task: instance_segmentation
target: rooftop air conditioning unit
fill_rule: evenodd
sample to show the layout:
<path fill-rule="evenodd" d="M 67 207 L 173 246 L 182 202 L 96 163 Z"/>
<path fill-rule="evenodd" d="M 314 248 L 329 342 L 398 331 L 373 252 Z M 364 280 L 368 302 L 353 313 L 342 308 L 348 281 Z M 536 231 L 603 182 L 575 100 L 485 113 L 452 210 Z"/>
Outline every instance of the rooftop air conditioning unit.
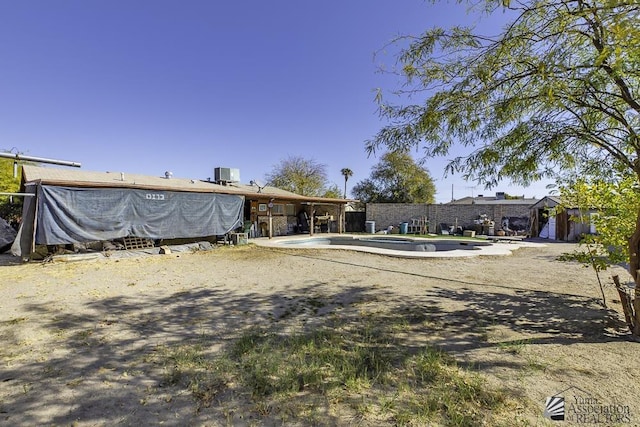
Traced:
<path fill-rule="evenodd" d="M 240 174 L 239 169 L 234 168 L 230 168 L 216 167 L 214 170 L 214 179 L 216 183 L 236 182 L 240 182 Z"/>

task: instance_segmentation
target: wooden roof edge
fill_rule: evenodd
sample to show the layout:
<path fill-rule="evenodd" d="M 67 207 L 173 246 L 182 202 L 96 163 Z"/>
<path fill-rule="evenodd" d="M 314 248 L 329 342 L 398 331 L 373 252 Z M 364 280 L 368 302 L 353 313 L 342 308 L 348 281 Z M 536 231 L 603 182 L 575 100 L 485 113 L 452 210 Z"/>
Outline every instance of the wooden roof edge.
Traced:
<path fill-rule="evenodd" d="M 359 202 L 359 200 L 351 199 L 345 199 L 339 198 L 341 199 L 329 198 L 310 198 L 303 201 L 303 204 L 321 204 L 325 203 L 330 204 L 347 204 L 353 202 Z"/>
<path fill-rule="evenodd" d="M 201 187 L 187 188 L 189 187 L 179 187 L 161 186 L 149 184 L 140 184 L 114 181 L 113 183 L 99 182 L 74 181 L 60 180 L 48 180 L 38 179 L 24 182 L 24 185 L 31 185 L 38 184 L 64 187 L 91 188 L 121 188 L 164 191 L 189 192 L 237 195 L 246 195 L 246 193 L 238 189 L 231 191 L 220 191 L 220 189 L 214 188 L 209 189 Z"/>

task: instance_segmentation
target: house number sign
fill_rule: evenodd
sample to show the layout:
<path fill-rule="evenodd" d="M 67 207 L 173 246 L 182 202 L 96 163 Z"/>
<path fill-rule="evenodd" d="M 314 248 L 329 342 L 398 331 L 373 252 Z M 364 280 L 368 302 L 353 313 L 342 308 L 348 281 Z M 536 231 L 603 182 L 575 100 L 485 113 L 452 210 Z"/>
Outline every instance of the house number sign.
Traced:
<path fill-rule="evenodd" d="M 146 193 L 145 198 L 148 200 L 156 200 L 161 201 L 165 200 L 165 196 L 164 194 L 150 193 Z"/>

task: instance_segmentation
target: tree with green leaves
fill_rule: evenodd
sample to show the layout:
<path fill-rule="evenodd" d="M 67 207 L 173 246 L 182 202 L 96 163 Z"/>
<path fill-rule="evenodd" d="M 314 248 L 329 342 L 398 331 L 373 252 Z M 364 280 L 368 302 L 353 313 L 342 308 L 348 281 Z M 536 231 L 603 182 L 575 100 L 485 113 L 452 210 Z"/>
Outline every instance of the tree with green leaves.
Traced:
<path fill-rule="evenodd" d="M 346 200 L 347 196 L 347 182 L 350 177 L 353 176 L 353 172 L 351 169 L 347 168 L 342 168 L 341 171 L 342 176 L 343 174 L 344 180 L 344 197 Z"/>
<path fill-rule="evenodd" d="M 338 185 L 334 183 L 331 184 L 327 186 L 326 186 L 321 196 L 327 198 L 331 198 L 338 199 L 342 197 L 341 191 Z"/>
<path fill-rule="evenodd" d="M 366 203 L 434 203 L 435 185 L 428 171 L 415 162 L 413 158 L 406 152 L 402 151 L 384 153 L 379 163 L 372 168 L 370 177 L 356 184 L 352 191 L 355 197 Z"/>
<path fill-rule="evenodd" d="M 599 273 L 614 265 L 628 265 L 629 259 L 628 243 L 629 237 L 633 235 L 636 225 L 637 209 L 640 204 L 640 192 L 635 177 L 631 175 L 621 176 L 616 174 L 608 177 L 593 178 L 575 177 L 559 187 L 562 203 L 560 208 L 579 212 L 570 219 L 576 222 L 595 226 L 597 233 L 583 235 L 580 244 L 580 250 L 564 255 L 563 259 L 581 262 L 592 267 L 596 274 L 603 298 L 603 305 L 607 306 Z M 629 328 L 633 331 L 635 326 L 634 315 L 633 298 L 621 284 L 618 275 L 613 275 Z"/>
<path fill-rule="evenodd" d="M 404 150 L 419 147 L 429 156 L 450 155 L 456 146 L 456 154 L 447 166 L 447 172 L 461 172 L 465 178 L 477 181 L 491 188 L 504 178 L 523 185 L 544 177 L 558 178 L 559 170 L 578 170 L 582 176 L 605 176 L 612 171 L 631 176 L 640 185 L 640 20 L 640 4 L 635 0 L 526 0 L 518 2 L 487 0 L 480 6 L 485 13 L 499 13 L 512 18 L 496 36 L 479 34 L 470 28 L 432 28 L 420 36 L 403 38 L 398 57 L 406 84 L 398 92 L 415 96 L 402 96 L 398 106 L 379 98 L 381 115 L 390 121 L 366 146 L 370 153 L 379 149 Z M 631 274 L 636 284 L 633 334 L 640 334 L 640 207 L 635 205 L 636 222 L 632 234 L 625 236 Z"/>
<path fill-rule="evenodd" d="M 640 203 L 640 194 L 635 178 L 631 175 L 609 179 L 577 178 L 560 187 L 562 209 L 573 209 L 578 208 L 580 214 L 571 219 L 578 222 L 593 224 L 598 233 L 582 236 L 581 243 L 594 247 L 589 252 L 594 255 L 597 264 L 594 268 L 598 271 L 605 270 L 609 265 L 626 264 L 629 260 L 627 246 L 629 237 L 634 234 L 636 223 L 636 210 Z M 591 262 L 591 260 L 583 258 L 579 260 Z"/>
<path fill-rule="evenodd" d="M 0 158 L 0 192 L 12 193 L 13 192 L 18 192 L 20 185 L 19 177 L 14 177 L 14 171 L 13 160 Z M 10 196 L 0 196 L 0 217 L 11 223 L 16 222 L 21 215 L 22 209 L 22 201 L 20 198 L 14 197 L 12 201 Z"/>
<path fill-rule="evenodd" d="M 8 159 L 0 158 L 0 192 L 17 192 L 19 188 L 20 184 L 19 177 L 14 177 L 14 173 L 13 160 Z"/>
<path fill-rule="evenodd" d="M 340 191 L 334 183 L 333 187 L 328 182 L 325 165 L 318 163 L 312 159 L 306 159 L 300 156 L 290 156 L 273 167 L 272 171 L 265 176 L 268 184 L 294 193 L 306 196 L 331 197 L 340 198 Z"/>

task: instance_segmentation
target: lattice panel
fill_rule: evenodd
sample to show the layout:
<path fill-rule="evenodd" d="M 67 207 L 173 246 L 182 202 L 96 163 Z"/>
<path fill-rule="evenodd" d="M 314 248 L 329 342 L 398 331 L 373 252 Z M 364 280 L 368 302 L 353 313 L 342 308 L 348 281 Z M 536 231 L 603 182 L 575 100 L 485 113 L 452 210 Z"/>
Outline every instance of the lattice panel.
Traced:
<path fill-rule="evenodd" d="M 131 236 L 123 238 L 125 248 L 126 250 L 137 249 L 154 248 L 154 241 L 150 239 L 143 238 Z"/>

